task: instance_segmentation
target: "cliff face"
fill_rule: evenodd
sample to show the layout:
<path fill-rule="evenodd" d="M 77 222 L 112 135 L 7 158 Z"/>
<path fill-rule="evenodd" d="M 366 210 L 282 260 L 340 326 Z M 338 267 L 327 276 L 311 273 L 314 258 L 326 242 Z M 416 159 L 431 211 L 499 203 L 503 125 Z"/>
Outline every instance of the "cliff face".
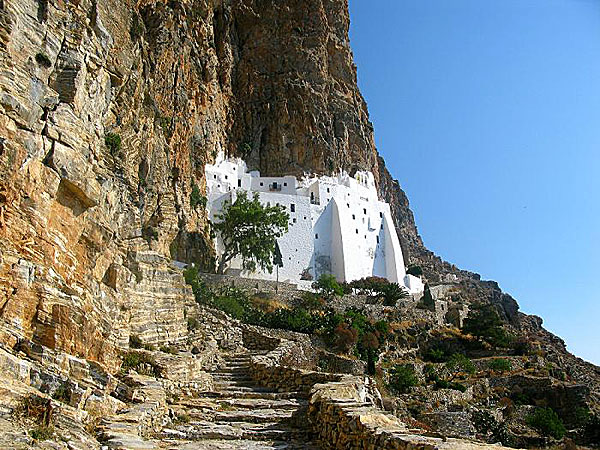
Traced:
<path fill-rule="evenodd" d="M 221 150 L 244 157 L 250 166 L 270 175 L 366 169 L 374 172 L 382 197 L 391 204 L 407 261 L 422 265 L 430 282 L 454 282 L 468 299 L 492 300 L 514 325 L 522 323 L 516 302 L 493 283 L 480 282 L 478 276 L 445 263 L 425 248 L 416 228 L 407 198 L 376 151 L 366 105 L 358 89 L 348 35 L 349 21 L 347 0 L 97 0 L 0 0 L 0 333 L 0 342 L 14 348 L 22 338 L 115 367 L 118 348 L 125 346 L 131 333 L 153 343 L 177 342 L 186 334 L 182 306 L 191 298 L 178 273 L 169 266 L 169 258 L 210 266 L 212 252 L 203 208 L 190 200 L 194 187 L 204 190 L 203 167 Z"/>
<path fill-rule="evenodd" d="M 221 150 L 242 156 L 266 174 L 328 172 L 339 169 L 370 169 L 379 177 L 381 189 L 394 206 L 406 248 L 421 246 L 404 193 L 391 179 L 375 149 L 367 108 L 358 90 L 348 37 L 349 18 L 345 0 L 277 1 L 95 1 L 3 0 L 0 4 L 1 33 L 0 156 L 0 312 L 3 342 L 13 346 L 22 337 L 89 358 L 115 364 L 115 349 L 126 342 L 130 330 L 154 342 L 178 340 L 184 319 L 174 300 L 185 301 L 188 292 L 181 286 L 165 283 L 172 276 L 166 258 L 211 264 L 204 211 L 190 204 L 193 185 L 203 188 L 203 166 Z M 148 305 L 157 306 L 164 318 L 148 316 Z"/>

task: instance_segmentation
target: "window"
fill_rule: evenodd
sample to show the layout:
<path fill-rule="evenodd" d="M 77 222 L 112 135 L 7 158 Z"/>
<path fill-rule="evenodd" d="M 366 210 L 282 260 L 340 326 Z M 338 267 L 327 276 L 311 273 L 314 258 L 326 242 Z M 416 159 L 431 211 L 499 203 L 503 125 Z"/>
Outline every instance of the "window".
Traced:
<path fill-rule="evenodd" d="M 376 236 L 376 241 L 378 244 L 380 239 L 379 236 Z"/>
<path fill-rule="evenodd" d="M 264 186 L 264 183 L 262 182 L 260 182 L 260 186 Z"/>
<path fill-rule="evenodd" d="M 353 213 L 352 218 L 354 220 L 355 220 L 355 216 Z"/>
<path fill-rule="evenodd" d="M 290 204 L 290 210 L 291 212 L 295 212 L 295 204 L 291 203 L 293 204 Z"/>
<path fill-rule="evenodd" d="M 364 235 L 364 238 L 367 239 L 367 235 Z"/>
<path fill-rule="evenodd" d="M 278 184 L 277 182 L 273 182 L 273 189 L 276 190 L 278 189 Z"/>
<path fill-rule="evenodd" d="M 238 179 L 238 187 L 241 187 L 241 184 L 242 180 L 240 179 Z"/>
<path fill-rule="evenodd" d="M 330 188 L 327 188 L 327 193 L 330 193 Z"/>
<path fill-rule="evenodd" d="M 366 208 L 363 208 L 363 212 L 366 216 L 367 212 Z"/>
<path fill-rule="evenodd" d="M 317 234 L 315 234 L 315 239 L 319 239 L 319 235 Z"/>
<path fill-rule="evenodd" d="M 293 222 L 294 224 L 297 223 L 297 219 L 295 218 L 293 218 Z"/>
<path fill-rule="evenodd" d="M 384 228 L 384 226 L 382 222 L 380 229 L 381 228 L 382 231 Z"/>
<path fill-rule="evenodd" d="M 308 217 L 304 216 L 304 220 L 308 219 L 306 218 Z"/>
<path fill-rule="evenodd" d="M 347 207 L 350 208 L 350 204 L 348 203 L 347 202 Z"/>
<path fill-rule="evenodd" d="M 357 228 L 355 231 L 357 235 L 359 231 L 358 230 Z"/>
<path fill-rule="evenodd" d="M 288 184 L 289 183 L 285 182 L 283 184 L 286 188 Z"/>
<path fill-rule="evenodd" d="M 215 173 L 214 178 L 215 180 L 217 177 Z"/>
<path fill-rule="evenodd" d="M 228 175 L 225 175 L 225 179 L 227 180 L 228 179 Z"/>
<path fill-rule="evenodd" d="M 381 218 L 383 218 L 383 212 L 379 212 L 380 219 Z"/>

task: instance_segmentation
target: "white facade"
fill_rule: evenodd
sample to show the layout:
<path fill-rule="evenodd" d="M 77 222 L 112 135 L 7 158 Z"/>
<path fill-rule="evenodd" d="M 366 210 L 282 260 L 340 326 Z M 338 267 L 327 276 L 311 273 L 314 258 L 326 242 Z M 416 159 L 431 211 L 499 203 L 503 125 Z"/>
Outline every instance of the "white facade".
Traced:
<path fill-rule="evenodd" d="M 247 172 L 246 164 L 240 159 L 226 159 L 221 154 L 214 165 L 206 165 L 208 208 L 211 220 L 215 220 L 215 215 L 221 210 L 224 200 L 235 201 L 237 191 L 259 192 L 261 204 L 284 205 L 290 217 L 288 232 L 278 240 L 283 258 L 283 267 L 279 269 L 279 280 L 302 285 L 303 280 L 314 279 L 325 273 L 333 274 L 338 281 L 351 281 L 370 276 L 378 276 L 403 285 L 412 293 L 423 292 L 423 284 L 419 278 L 406 274 L 400 245 L 388 204 L 378 200 L 373 174 L 369 172 L 357 172 L 353 178 L 343 172 L 336 176 L 305 177 L 299 181 L 294 176 L 278 177 L 261 177 L 257 171 Z M 241 271 L 241 262 L 234 260 L 229 270 L 238 270 L 243 277 L 265 279 L 276 279 L 276 272 L 270 273 L 261 271 L 250 273 Z M 221 243 L 216 241 L 217 252 L 222 251 Z"/>

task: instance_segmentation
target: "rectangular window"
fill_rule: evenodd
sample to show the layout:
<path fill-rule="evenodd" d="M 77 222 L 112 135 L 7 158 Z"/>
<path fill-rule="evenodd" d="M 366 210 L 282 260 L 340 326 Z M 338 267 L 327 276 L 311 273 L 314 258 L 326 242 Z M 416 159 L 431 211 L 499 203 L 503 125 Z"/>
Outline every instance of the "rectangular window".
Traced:
<path fill-rule="evenodd" d="M 293 223 L 296 223 L 297 221 L 297 219 L 295 218 L 293 218 Z"/>
<path fill-rule="evenodd" d="M 355 220 L 355 216 L 353 213 L 352 218 L 354 220 Z"/>
<path fill-rule="evenodd" d="M 383 218 L 383 212 L 380 212 L 379 214 L 380 218 Z"/>
<path fill-rule="evenodd" d="M 286 188 L 288 184 L 289 183 L 285 182 L 283 184 Z"/>
<path fill-rule="evenodd" d="M 238 179 L 238 187 L 241 187 L 242 181 L 241 179 Z"/>
<path fill-rule="evenodd" d="M 377 237 L 376 235 L 376 242 L 379 243 L 379 239 L 380 240 L 378 235 Z"/>
<path fill-rule="evenodd" d="M 318 239 L 319 237 L 319 235 L 317 234 L 315 234 L 315 239 Z"/>
<path fill-rule="evenodd" d="M 347 202 L 347 207 L 350 208 L 350 204 L 348 203 Z"/>
<path fill-rule="evenodd" d="M 356 232 L 357 235 L 359 231 L 358 230 L 358 229 L 355 230 Z"/>
<path fill-rule="evenodd" d="M 295 204 L 291 203 L 293 204 L 290 204 L 290 210 L 291 212 L 295 212 Z"/>
<path fill-rule="evenodd" d="M 327 188 L 327 193 L 330 193 L 330 188 Z"/>
<path fill-rule="evenodd" d="M 227 180 L 228 179 L 228 175 L 225 175 L 225 179 Z"/>
<path fill-rule="evenodd" d="M 367 212 L 366 208 L 363 208 L 363 211 L 366 216 Z"/>

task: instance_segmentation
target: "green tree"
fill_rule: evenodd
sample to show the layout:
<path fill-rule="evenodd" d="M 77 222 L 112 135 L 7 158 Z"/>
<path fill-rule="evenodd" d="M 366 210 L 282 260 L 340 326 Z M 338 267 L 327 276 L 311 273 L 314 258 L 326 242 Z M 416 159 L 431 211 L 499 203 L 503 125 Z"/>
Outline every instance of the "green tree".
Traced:
<path fill-rule="evenodd" d="M 242 266 L 244 270 L 254 271 L 258 268 L 272 272 L 277 238 L 281 237 L 288 229 L 289 216 L 283 206 L 266 206 L 261 204 L 257 193 L 250 199 L 243 191 L 238 193 L 235 203 L 226 202 L 221 213 L 216 216 L 219 222 L 213 224 L 213 228 L 220 236 L 224 246 L 224 250 L 218 261 L 217 272 L 222 275 L 230 262 L 236 256 L 242 257 Z"/>
<path fill-rule="evenodd" d="M 317 281 L 313 283 L 313 288 L 326 300 L 333 300 L 335 297 L 342 296 L 344 293 L 343 287 L 339 284 L 333 275 L 329 274 L 322 274 Z"/>
<path fill-rule="evenodd" d="M 550 407 L 544 408 L 536 409 L 534 413 L 528 416 L 526 419 L 527 424 L 536 429 L 545 435 L 551 436 L 557 439 L 561 439 L 566 432 L 566 430 L 561 420 L 555 411 Z"/>
<path fill-rule="evenodd" d="M 407 298 L 409 294 L 406 290 L 397 283 L 390 283 L 385 286 L 381 293 L 383 297 L 383 302 L 384 306 L 396 306 L 397 300 Z"/>
<path fill-rule="evenodd" d="M 510 347 L 514 338 L 505 331 L 503 327 L 503 323 L 494 307 L 490 304 L 478 304 L 473 307 L 468 316 L 464 321 L 462 331 L 471 334 L 480 338 L 492 345 L 505 348 Z"/>
<path fill-rule="evenodd" d="M 463 354 L 455 353 L 450 358 L 446 363 L 446 368 L 450 374 L 450 378 L 448 381 L 453 381 L 459 374 L 463 373 L 470 374 L 475 374 L 476 368 L 472 362 L 468 357 Z"/>
<path fill-rule="evenodd" d="M 400 393 L 407 393 L 411 387 L 418 385 L 418 380 L 414 370 L 412 366 L 408 365 L 396 365 L 390 372 L 389 384 L 392 388 Z"/>

